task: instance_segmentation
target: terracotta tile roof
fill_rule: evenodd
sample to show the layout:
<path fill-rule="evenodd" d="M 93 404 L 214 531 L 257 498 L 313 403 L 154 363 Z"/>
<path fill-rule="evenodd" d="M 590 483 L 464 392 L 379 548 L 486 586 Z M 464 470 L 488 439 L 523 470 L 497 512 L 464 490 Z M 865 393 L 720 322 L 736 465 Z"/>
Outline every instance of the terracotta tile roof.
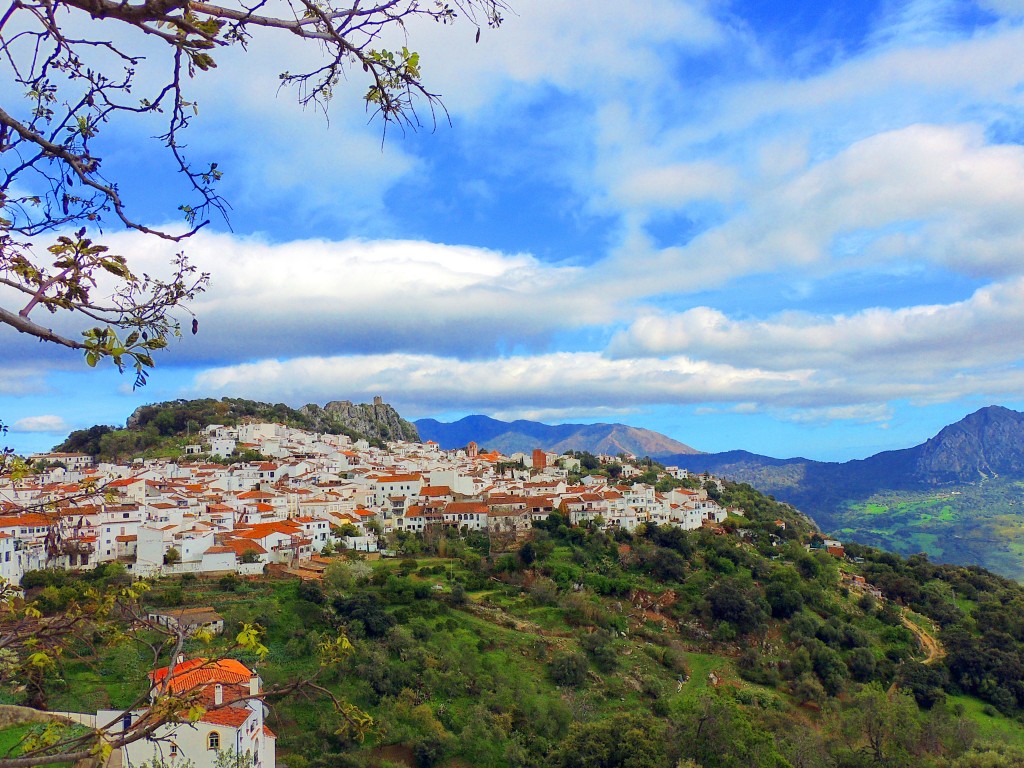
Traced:
<path fill-rule="evenodd" d="M 418 474 L 396 474 L 382 476 L 377 479 L 377 483 L 387 483 L 422 481 L 422 476 Z"/>
<path fill-rule="evenodd" d="M 182 661 L 175 665 L 168 686 L 170 691 L 176 693 L 188 691 L 216 683 L 237 685 L 243 683 L 247 684 L 253 674 L 245 665 L 234 659 L 211 660 L 204 658 L 195 658 Z M 163 667 L 148 673 L 153 685 L 161 684 L 167 677 L 171 667 Z"/>
<path fill-rule="evenodd" d="M 249 551 L 253 551 L 259 554 L 266 554 L 265 548 L 253 541 L 244 539 L 234 538 L 224 540 L 221 546 L 233 550 L 238 557 Z"/>
<path fill-rule="evenodd" d="M 263 491 L 250 490 L 250 491 L 243 492 L 236 495 L 236 498 L 240 500 L 253 499 L 265 499 L 274 498 L 274 494 Z"/>
<path fill-rule="evenodd" d="M 34 527 L 47 526 L 51 525 L 53 521 L 49 518 L 43 515 L 34 513 L 24 513 L 24 514 L 8 517 L 0 517 L 0 528 L 19 527 Z"/>
<path fill-rule="evenodd" d="M 228 726 L 238 728 L 253 714 L 253 711 L 245 707 L 239 707 L 229 706 L 206 711 L 200 720 L 203 722 L 218 725 Z"/>
<path fill-rule="evenodd" d="M 480 502 L 450 502 L 445 506 L 444 511 L 447 514 L 471 513 L 484 514 L 488 513 L 488 508 L 487 504 Z"/>
<path fill-rule="evenodd" d="M 452 495 L 451 487 L 445 486 L 425 486 L 420 489 L 419 495 L 424 497 L 439 496 Z"/>

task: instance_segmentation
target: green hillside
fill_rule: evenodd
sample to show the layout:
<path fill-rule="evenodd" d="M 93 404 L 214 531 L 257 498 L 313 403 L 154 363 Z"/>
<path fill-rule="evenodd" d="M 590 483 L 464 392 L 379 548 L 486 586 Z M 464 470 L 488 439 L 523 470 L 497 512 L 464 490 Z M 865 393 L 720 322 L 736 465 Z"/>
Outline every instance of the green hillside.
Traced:
<path fill-rule="evenodd" d="M 978 564 L 1018 581 L 1024 580 L 1024 481 L 992 477 L 974 484 L 953 486 L 936 490 L 879 492 L 862 501 L 850 501 L 821 521 L 822 525 L 842 537 L 889 549 L 905 555 L 924 552 L 934 559 L 955 564 Z"/>
<path fill-rule="evenodd" d="M 246 621 L 260 624 L 269 653 L 264 660 L 242 654 L 271 685 L 319 670 L 318 648 L 345 633 L 356 650 L 319 680 L 324 689 L 272 702 L 271 726 L 279 735 L 279 761 L 290 768 L 353 766 L 480 766 L 780 768 L 899 766 L 906 768 L 1000 768 L 1024 764 L 1024 588 L 977 568 L 933 565 L 920 556 L 907 559 L 854 544 L 845 559 L 803 547 L 814 533 L 793 510 L 741 485 L 725 484 L 723 502 L 742 506 L 746 516 L 730 518 L 722 533 L 649 527 L 631 533 L 569 528 L 557 513 L 509 552 L 491 552 L 486 535 L 398 536 L 391 543 L 400 556 L 374 563 L 335 554 L 321 581 L 174 578 L 157 581 L 145 595 L 146 605 L 213 605 L 226 619 L 230 631 L 210 644 L 190 640 L 188 654 L 232 653 L 230 639 Z M 148 648 L 98 645 L 61 661 L 59 673 L 35 682 L 38 695 L 54 710 L 126 705 L 143 690 Z M 50 571 L 28 578 L 29 596 L 48 615 L 63 611 L 86 586 L 120 582 L 114 568 L 89 579 Z M 372 716 L 363 741 L 346 727 L 327 694 Z M 886 596 L 879 600 L 866 591 L 871 584 Z"/>
<path fill-rule="evenodd" d="M 72 432 L 65 441 L 54 447 L 55 451 L 86 453 L 108 462 L 138 457 L 151 458 L 176 458 L 182 456 L 186 445 L 198 441 L 200 430 L 211 425 L 235 426 L 248 422 L 270 422 L 308 431 L 347 435 L 355 440 L 363 439 L 382 447 L 387 440 L 416 440 L 418 436 L 414 426 L 400 417 L 391 406 L 381 403 L 355 405 L 346 401 L 327 404 L 324 408 L 311 404 L 297 410 L 281 403 L 272 404 L 238 398 L 177 400 L 141 406 L 129 417 L 124 428 L 102 425 Z M 242 455 L 241 459 L 259 458 Z"/>

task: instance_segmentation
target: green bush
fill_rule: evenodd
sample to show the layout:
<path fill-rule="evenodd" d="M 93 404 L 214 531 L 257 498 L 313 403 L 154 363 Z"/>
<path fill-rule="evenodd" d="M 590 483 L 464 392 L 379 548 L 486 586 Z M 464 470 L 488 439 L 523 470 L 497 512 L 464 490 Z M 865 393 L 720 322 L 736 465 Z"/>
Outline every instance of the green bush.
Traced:
<path fill-rule="evenodd" d="M 577 652 L 557 655 L 548 664 L 548 675 L 556 685 L 575 688 L 583 685 L 587 676 L 588 667 L 586 658 Z"/>

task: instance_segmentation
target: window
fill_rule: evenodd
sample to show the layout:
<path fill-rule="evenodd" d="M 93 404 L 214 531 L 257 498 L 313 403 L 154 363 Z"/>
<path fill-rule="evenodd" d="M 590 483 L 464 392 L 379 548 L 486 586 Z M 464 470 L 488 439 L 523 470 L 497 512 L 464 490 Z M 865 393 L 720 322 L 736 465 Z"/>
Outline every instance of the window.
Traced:
<path fill-rule="evenodd" d="M 207 740 L 207 749 L 212 750 L 220 750 L 220 737 L 219 732 L 215 731 L 211 731 L 208 735 Z"/>
<path fill-rule="evenodd" d="M 178 748 L 176 744 L 172 743 L 169 747 L 169 754 L 172 759 L 178 755 Z"/>

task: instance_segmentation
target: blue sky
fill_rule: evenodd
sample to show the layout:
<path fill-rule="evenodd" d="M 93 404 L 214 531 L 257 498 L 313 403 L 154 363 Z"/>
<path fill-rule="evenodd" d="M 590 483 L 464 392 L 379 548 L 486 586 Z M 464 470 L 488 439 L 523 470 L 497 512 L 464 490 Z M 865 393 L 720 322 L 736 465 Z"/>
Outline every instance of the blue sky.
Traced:
<path fill-rule="evenodd" d="M 1 327 L 0 419 L 12 427 L 7 442 L 23 451 L 49 448 L 73 428 L 121 422 L 140 404 L 169 398 L 236 396 L 292 404 L 382 396 L 407 417 L 455 418 L 472 413 L 562 421 L 619 421 L 658 430 L 704 451 L 746 448 L 772 455 L 844 460 L 921 442 L 946 424 L 992 402 L 1024 409 L 1024 58 L 1024 1 L 817 3 L 651 1 L 640 4 L 530 0 L 513 3 L 505 25 L 474 44 L 470 26 L 410 28 L 410 46 L 422 54 L 425 80 L 443 95 L 452 122 L 405 135 L 366 120 L 358 78 L 337 93 L 328 116 L 301 110 L 276 82 L 284 60 L 293 71 L 316 51 L 272 34 L 255 40 L 248 53 L 228 51 L 192 85 L 201 113 L 190 130 L 189 153 L 220 163 L 231 222 L 215 221 L 185 246 L 190 258 L 214 277 L 209 292 L 193 304 L 202 331 L 161 353 L 149 387 L 133 393 L 130 377 L 87 369 L 77 354 L 48 348 Z M 146 125 L 108 127 L 107 166 L 136 216 L 156 225 L 173 221 L 182 192 Z M 134 234 L 107 231 L 107 242 L 141 271 L 159 272 L 175 247 Z"/>

